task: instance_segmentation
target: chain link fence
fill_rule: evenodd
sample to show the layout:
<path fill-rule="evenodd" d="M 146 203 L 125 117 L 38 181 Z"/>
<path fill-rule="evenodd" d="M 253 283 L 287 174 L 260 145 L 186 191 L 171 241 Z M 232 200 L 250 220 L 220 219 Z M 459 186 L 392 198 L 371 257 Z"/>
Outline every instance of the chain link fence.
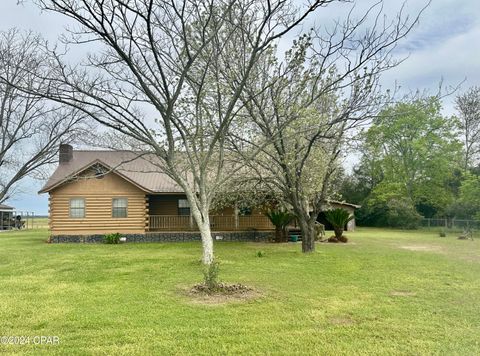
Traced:
<path fill-rule="evenodd" d="M 421 223 L 421 226 L 425 228 L 434 228 L 440 230 L 453 230 L 458 231 L 471 230 L 475 230 L 480 231 L 480 220 L 449 219 L 447 218 L 440 219 L 436 219 L 424 218 Z"/>

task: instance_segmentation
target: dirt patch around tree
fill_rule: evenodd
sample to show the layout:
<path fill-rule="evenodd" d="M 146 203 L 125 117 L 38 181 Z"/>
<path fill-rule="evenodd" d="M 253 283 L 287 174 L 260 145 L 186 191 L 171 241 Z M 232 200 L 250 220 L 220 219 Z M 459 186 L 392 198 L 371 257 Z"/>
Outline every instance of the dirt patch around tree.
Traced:
<path fill-rule="evenodd" d="M 194 304 L 213 305 L 218 305 L 235 302 L 245 302 L 256 299 L 262 296 L 261 293 L 253 288 L 240 284 L 233 284 L 219 283 L 217 290 L 208 290 L 204 284 L 198 284 L 190 288 L 182 290 L 182 294 L 186 295 Z"/>

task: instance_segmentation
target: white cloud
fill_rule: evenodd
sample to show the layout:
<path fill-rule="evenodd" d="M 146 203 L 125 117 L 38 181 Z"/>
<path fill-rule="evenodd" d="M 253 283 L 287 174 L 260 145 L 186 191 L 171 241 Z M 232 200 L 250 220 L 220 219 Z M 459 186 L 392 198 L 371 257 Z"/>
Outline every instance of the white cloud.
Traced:
<path fill-rule="evenodd" d="M 466 79 L 461 88 L 480 84 L 480 46 L 478 40 L 480 36 L 480 22 L 471 20 L 471 16 L 465 17 L 463 23 L 459 18 L 452 16 L 447 20 L 431 19 L 425 27 L 420 26 L 418 34 L 414 35 L 411 41 L 415 43 L 414 49 L 407 60 L 385 75 L 383 82 L 386 86 L 392 86 L 395 80 L 406 90 L 430 89 L 434 94 L 442 77 L 445 85 L 456 86 Z M 453 98 L 445 98 L 445 111 L 451 115 L 454 111 L 452 102 Z M 462 14 L 464 9 L 460 8 L 458 14 Z M 444 25 L 450 30 L 445 32 Z M 433 33 L 437 27 L 438 34 Z M 475 11 L 480 14 L 480 8 Z M 442 13 L 445 18 L 448 13 Z M 408 42 L 403 47 L 408 47 Z M 454 10 L 449 8 L 450 12 Z"/>

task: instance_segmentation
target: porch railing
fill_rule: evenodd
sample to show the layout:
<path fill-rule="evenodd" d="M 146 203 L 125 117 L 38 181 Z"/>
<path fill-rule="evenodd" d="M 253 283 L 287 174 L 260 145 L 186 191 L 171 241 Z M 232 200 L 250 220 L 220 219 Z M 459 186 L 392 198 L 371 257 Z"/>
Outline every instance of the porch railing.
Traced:
<path fill-rule="evenodd" d="M 212 215 L 210 218 L 210 226 L 213 231 L 246 231 L 255 229 L 256 230 L 273 230 L 274 227 L 266 216 L 258 215 L 247 216 L 221 215 Z M 189 216 L 173 215 L 151 215 L 149 218 L 149 231 L 199 231 L 193 217 Z"/>

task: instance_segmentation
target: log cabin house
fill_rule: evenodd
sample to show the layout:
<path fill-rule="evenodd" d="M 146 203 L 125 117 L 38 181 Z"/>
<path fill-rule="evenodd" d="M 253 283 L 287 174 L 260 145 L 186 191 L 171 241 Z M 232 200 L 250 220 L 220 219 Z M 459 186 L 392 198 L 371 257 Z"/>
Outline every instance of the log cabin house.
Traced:
<path fill-rule="evenodd" d="M 198 231 L 190 212 L 189 204 L 183 191 L 170 177 L 160 172 L 152 157 L 144 157 L 129 151 L 89 151 L 75 150 L 69 145 L 62 144 L 60 148 L 59 165 L 40 192 L 49 194 L 49 227 L 52 236 L 86 236 L 103 235 L 117 232 L 126 235 L 138 236 L 149 234 L 188 232 Z M 210 219 L 213 232 L 271 232 L 274 228 L 266 216 L 258 209 L 242 210 L 231 207 L 212 213 Z"/>
<path fill-rule="evenodd" d="M 153 156 L 143 156 L 130 151 L 94 151 L 74 150 L 70 145 L 62 144 L 60 148 L 59 165 L 40 192 L 49 194 L 49 225 L 52 241 L 56 242 L 75 241 L 79 242 L 98 241 L 106 234 L 119 233 L 131 241 L 172 241 L 198 239 L 199 235 L 194 220 L 191 215 L 188 201 L 182 189 L 166 174 L 160 172 Z M 238 209 L 233 206 L 212 213 L 210 219 L 213 235 L 216 239 L 239 240 L 255 240 L 268 238 L 275 228 L 260 209 Z"/>

